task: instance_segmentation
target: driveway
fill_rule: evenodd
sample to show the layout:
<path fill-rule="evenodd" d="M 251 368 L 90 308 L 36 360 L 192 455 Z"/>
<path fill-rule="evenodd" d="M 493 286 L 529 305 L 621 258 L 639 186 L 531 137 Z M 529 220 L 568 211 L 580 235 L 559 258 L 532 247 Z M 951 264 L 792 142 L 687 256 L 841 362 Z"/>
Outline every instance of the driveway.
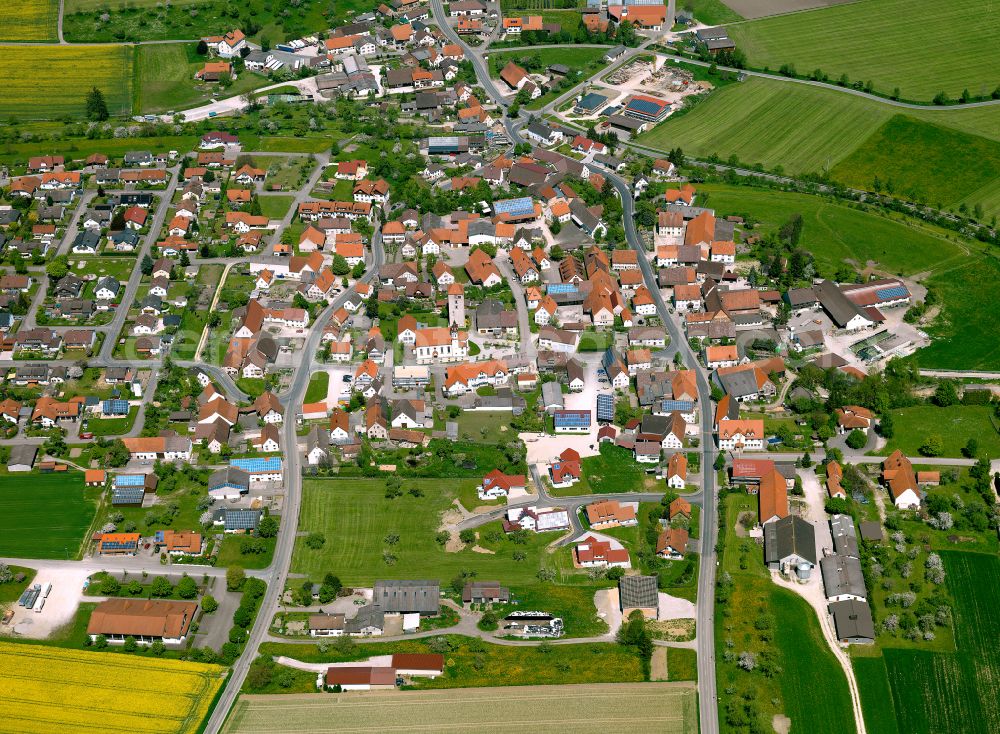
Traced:
<path fill-rule="evenodd" d="M 597 616 L 603 619 L 608 624 L 609 628 L 608 637 L 613 637 L 621 626 L 622 622 L 622 615 L 620 605 L 619 589 L 616 587 L 600 590 L 595 593 L 594 600 L 595 606 L 597 610 Z"/>

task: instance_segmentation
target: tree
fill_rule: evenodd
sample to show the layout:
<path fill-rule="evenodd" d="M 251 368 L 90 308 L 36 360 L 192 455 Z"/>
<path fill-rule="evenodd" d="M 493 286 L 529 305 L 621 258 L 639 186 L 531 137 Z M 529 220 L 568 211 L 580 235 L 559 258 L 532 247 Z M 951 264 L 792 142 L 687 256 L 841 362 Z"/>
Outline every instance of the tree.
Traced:
<path fill-rule="evenodd" d="M 925 456 L 939 456 L 943 451 L 943 440 L 940 434 L 930 434 L 925 441 L 919 448 L 919 452 Z"/>
<path fill-rule="evenodd" d="M 954 381 L 948 380 L 941 380 L 937 386 L 933 398 L 933 402 L 940 407 L 947 407 L 958 404 L 959 399 Z"/>
<path fill-rule="evenodd" d="M 880 434 L 883 438 L 890 439 L 894 437 L 894 425 L 891 413 L 887 412 L 881 415 L 881 417 L 879 421 L 878 430 Z"/>
<path fill-rule="evenodd" d="M 150 587 L 150 594 L 154 597 L 164 597 L 168 596 L 172 593 L 174 588 L 167 578 L 161 576 L 154 579 Z"/>
<path fill-rule="evenodd" d="M 230 591 L 239 591 L 244 585 L 246 578 L 245 572 L 243 568 L 238 566 L 231 566 L 227 568 L 226 577 L 227 589 Z"/>
<path fill-rule="evenodd" d="M 206 594 L 201 601 L 201 605 L 202 609 L 205 614 L 211 614 L 218 610 L 219 604 L 217 600 L 213 596 Z"/>
<path fill-rule="evenodd" d="M 132 596 L 137 596 L 142 593 L 143 589 L 141 582 L 137 579 L 133 579 L 127 584 L 126 589 L 128 593 Z"/>
<path fill-rule="evenodd" d="M 334 274 L 340 276 L 346 275 L 351 272 L 351 268 L 346 259 L 341 254 L 335 254 L 331 265 L 331 269 Z"/>
<path fill-rule="evenodd" d="M 46 266 L 46 273 L 50 279 L 57 281 L 66 276 L 69 271 L 69 265 L 67 256 L 59 256 L 54 258 Z"/>
<path fill-rule="evenodd" d="M 130 452 L 121 439 L 116 439 L 109 447 L 105 456 L 105 460 L 108 465 L 112 467 L 121 467 L 126 465 L 129 461 L 131 457 Z"/>
<path fill-rule="evenodd" d="M 974 437 L 970 437 L 962 451 L 963 455 L 969 458 L 976 458 L 979 452 L 978 440 Z"/>
<path fill-rule="evenodd" d="M 364 274 L 366 269 L 366 265 L 363 261 L 359 261 L 351 270 L 351 276 L 356 279 L 361 278 Z"/>
<path fill-rule="evenodd" d="M 272 538 L 277 535 L 279 527 L 278 521 L 274 517 L 269 516 L 262 518 L 258 524 L 257 533 L 261 538 Z"/>
<path fill-rule="evenodd" d="M 208 46 L 205 40 L 201 39 L 197 45 L 196 49 L 196 53 L 201 56 L 204 56 L 208 54 Z"/>
<path fill-rule="evenodd" d="M 114 596 L 120 593 L 121 587 L 120 583 L 114 576 L 108 575 L 101 583 L 100 589 L 102 594 L 106 596 Z"/>
<path fill-rule="evenodd" d="M 142 274 L 148 276 L 152 274 L 154 263 L 152 259 L 149 254 L 145 254 L 140 264 L 140 267 Z"/>
<path fill-rule="evenodd" d="M 858 450 L 864 447 L 867 442 L 867 436 L 865 432 L 858 429 L 854 429 L 847 435 L 846 442 L 847 446 L 853 449 Z"/>
<path fill-rule="evenodd" d="M 719 453 L 717 456 L 713 466 L 716 471 L 720 471 L 725 468 L 726 464 L 725 457 L 723 453 Z"/>
<path fill-rule="evenodd" d="M 0 563 L 0 584 L 8 583 L 14 579 L 14 575 L 9 566 L 4 563 Z"/>
<path fill-rule="evenodd" d="M 459 534 L 459 538 L 461 542 L 467 545 L 475 542 L 476 538 L 476 534 L 474 530 L 470 529 L 464 529 Z"/>
<path fill-rule="evenodd" d="M 97 121 L 103 121 L 109 119 L 109 114 L 107 104 L 103 92 L 95 86 L 86 94 L 86 114 L 89 119 Z"/>
<path fill-rule="evenodd" d="M 325 544 L 326 539 L 324 534 L 319 532 L 313 532 L 306 535 L 305 543 L 307 547 L 313 550 L 320 550 Z"/>
<path fill-rule="evenodd" d="M 178 583 L 177 586 L 177 594 L 183 599 L 192 599 L 197 596 L 198 589 L 194 580 L 190 576 L 184 575 Z"/>

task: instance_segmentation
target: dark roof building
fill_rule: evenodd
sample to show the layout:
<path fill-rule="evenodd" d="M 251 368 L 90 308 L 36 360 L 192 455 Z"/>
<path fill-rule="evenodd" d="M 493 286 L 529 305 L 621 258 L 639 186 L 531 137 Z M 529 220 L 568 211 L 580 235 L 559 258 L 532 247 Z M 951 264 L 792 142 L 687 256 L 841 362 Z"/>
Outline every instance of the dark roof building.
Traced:
<path fill-rule="evenodd" d="M 872 617 L 871 610 L 867 602 L 850 599 L 829 604 L 829 610 L 833 617 L 838 640 L 844 643 L 853 644 L 873 644 L 875 637 L 874 621 Z"/>
<path fill-rule="evenodd" d="M 440 602 L 440 588 L 438 582 L 430 580 L 381 580 L 375 582 L 373 597 L 373 606 L 383 613 L 408 613 L 417 612 L 424 616 L 433 616 L 439 614 Z"/>
<path fill-rule="evenodd" d="M 764 549 L 765 561 L 770 569 L 785 572 L 794 572 L 801 578 L 808 578 L 817 561 L 815 538 L 815 530 L 812 524 L 798 516 L 790 515 L 764 525 Z"/>

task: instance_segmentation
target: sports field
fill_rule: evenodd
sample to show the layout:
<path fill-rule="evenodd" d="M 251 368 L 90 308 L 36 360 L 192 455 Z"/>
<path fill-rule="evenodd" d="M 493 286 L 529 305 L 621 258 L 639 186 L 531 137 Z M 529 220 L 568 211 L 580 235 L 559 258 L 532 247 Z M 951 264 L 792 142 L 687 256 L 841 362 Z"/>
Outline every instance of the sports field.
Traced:
<path fill-rule="evenodd" d="M 9 557 L 69 559 L 75 558 L 96 511 L 95 490 L 90 493 L 84 488 L 82 473 L 70 472 L 63 474 L 13 474 L 0 477 L 0 556 Z"/>
<path fill-rule="evenodd" d="M 529 731 L 541 734 L 572 731 L 576 734 L 605 734 L 627 722 L 627 729 L 636 734 L 686 734 L 697 731 L 697 711 L 694 685 L 681 683 L 651 683 L 643 684 L 607 684 L 568 686 L 535 686 L 499 689 L 455 689 L 448 691 L 427 691 L 355 693 L 345 695 L 245 696 L 238 701 L 224 731 L 230 734 L 309 731 L 313 734 L 381 731 L 404 732 L 480 732 L 494 728 L 502 732 Z"/>
<path fill-rule="evenodd" d="M 789 175 L 827 171 L 837 180 L 871 190 L 876 172 L 883 183 L 891 179 L 896 195 L 918 194 L 926 204 L 956 207 L 963 200 L 970 207 L 979 202 L 987 218 L 1000 212 L 1000 146 L 993 143 L 1000 140 L 1000 106 L 962 110 L 931 109 L 907 111 L 906 117 L 897 116 L 898 110 L 885 104 L 836 91 L 790 82 L 751 78 L 739 84 L 730 84 L 715 91 L 689 111 L 671 117 L 636 141 L 659 151 L 681 146 L 685 153 L 701 158 L 717 155 L 724 161 L 732 155 L 747 165 L 761 164 L 771 170 L 779 166 Z M 907 128 L 907 136 L 892 139 L 892 156 L 885 154 L 879 144 L 899 126 Z M 959 146 L 973 154 L 972 165 L 962 165 L 966 153 L 957 151 Z M 940 175 L 927 175 L 934 164 L 940 164 Z M 921 168 L 920 162 L 932 161 L 929 167 Z"/>
<path fill-rule="evenodd" d="M 863 694 L 867 722 L 886 722 L 894 715 L 898 731 L 910 734 L 935 734 L 939 732 L 961 732 L 965 734 L 987 734 L 1000 730 L 1000 699 L 996 694 L 1000 681 L 1000 651 L 996 643 L 996 631 L 1000 622 L 1000 591 L 995 583 L 989 582 L 1000 577 L 1000 559 L 993 555 L 944 551 L 947 584 L 955 604 L 953 612 L 957 650 L 953 653 L 933 653 L 916 650 L 883 648 L 885 679 L 878 679 L 882 670 L 874 659 L 857 659 L 855 664 L 862 690 L 869 686 L 876 691 L 892 690 L 892 707 L 873 703 Z M 892 732 L 891 725 L 877 730 Z"/>
<path fill-rule="evenodd" d="M 86 94 L 94 85 L 103 91 L 109 112 L 113 116 L 131 114 L 131 96 L 133 52 L 131 48 L 123 46 L 50 46 L 41 51 L 35 47 L 9 46 L 0 55 L 0 75 L 5 81 L 0 87 L 0 115 L 28 120 L 57 118 L 66 115 L 80 118 L 84 115 Z"/>
<path fill-rule="evenodd" d="M 803 216 L 801 245 L 814 255 L 820 273 L 830 277 L 843 262 L 849 261 L 862 268 L 871 261 L 881 270 L 904 275 L 941 269 L 962 264 L 967 261 L 966 253 L 961 247 L 932 230 L 858 210 L 819 196 L 719 184 L 701 184 L 697 190 L 707 196 L 707 205 L 722 215 L 747 215 L 760 222 L 759 229 L 763 231 L 775 230 L 797 213 Z"/>
<path fill-rule="evenodd" d="M 789 62 L 801 74 L 807 74 L 818 68 L 836 80 L 845 72 L 851 80 L 872 81 L 877 91 L 888 94 L 898 87 L 904 100 L 930 101 L 940 90 L 957 99 L 966 88 L 972 95 L 989 95 L 1000 82 L 995 74 L 1000 65 L 1000 13 L 982 0 L 955 0 L 945 3 L 935 0 L 862 0 L 848 4 L 727 26 L 737 46 L 746 53 L 751 67 L 776 69 Z"/>
<path fill-rule="evenodd" d="M 59 0 L 8 0 L 3 6 L 3 23 L 0 29 L 0 42 L 44 42 L 57 40 L 57 25 Z"/>
<path fill-rule="evenodd" d="M 14 732 L 35 732 L 39 734 L 79 734 L 83 732 L 130 731 L 154 734 L 192 734 L 198 731 L 215 695 L 225 679 L 226 669 L 219 666 L 110 653 L 100 653 L 45 646 L 35 646 L 0 642 L 0 669 L 5 670 L 2 698 L 3 730 Z"/>
<path fill-rule="evenodd" d="M 501 534 L 495 543 L 482 536 L 479 543 L 496 553 L 477 553 L 469 547 L 449 553 L 435 538 L 443 514 L 462 490 L 478 485 L 478 480 L 428 479 L 403 479 L 403 497 L 385 499 L 385 481 L 380 479 L 305 480 L 299 531 L 323 533 L 326 543 L 317 551 L 306 546 L 304 536 L 297 539 L 292 560 L 292 572 L 305 574 L 318 582 L 326 572 L 334 572 L 347 585 L 371 585 L 376 578 L 429 578 L 449 582 L 464 570 L 475 570 L 480 578 L 500 578 L 510 585 L 537 582 L 536 575 L 542 562 L 543 547 L 557 538 L 555 533 L 530 534 L 524 544 L 516 545 Z M 423 492 L 418 498 L 409 494 L 411 486 Z M 516 552 L 524 553 L 523 560 L 513 560 Z M 483 535 L 492 528 L 487 526 L 480 529 Z M 500 529 L 497 521 L 492 529 Z"/>

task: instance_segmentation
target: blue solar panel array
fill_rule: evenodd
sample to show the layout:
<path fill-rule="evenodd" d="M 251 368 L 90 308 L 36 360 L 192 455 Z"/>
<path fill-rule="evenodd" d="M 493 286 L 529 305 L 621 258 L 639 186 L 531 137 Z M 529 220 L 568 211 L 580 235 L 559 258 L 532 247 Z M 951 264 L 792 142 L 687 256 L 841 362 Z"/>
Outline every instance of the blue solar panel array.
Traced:
<path fill-rule="evenodd" d="M 119 399 L 112 399 L 103 401 L 102 410 L 103 414 L 122 415 L 127 415 L 129 411 L 129 404 L 127 400 Z"/>
<path fill-rule="evenodd" d="M 259 510 L 252 510 L 241 509 L 237 510 L 226 510 L 224 518 L 224 526 L 226 530 L 252 530 L 256 528 L 261 514 Z"/>
<path fill-rule="evenodd" d="M 666 106 L 666 103 L 658 103 L 643 99 L 633 99 L 628 104 L 626 108 L 628 110 L 637 112 L 645 115 L 654 116 L 659 115 Z"/>
<path fill-rule="evenodd" d="M 693 403 L 689 401 L 667 400 L 661 401 L 661 412 L 668 413 L 676 412 L 687 413 L 693 409 Z"/>
<path fill-rule="evenodd" d="M 560 283 L 558 284 L 551 284 L 547 286 L 547 292 L 550 294 L 563 294 L 574 293 L 578 291 L 578 288 L 576 284 L 568 283 Z"/>
<path fill-rule="evenodd" d="M 138 541 L 131 540 L 126 542 L 114 541 L 108 541 L 106 542 L 102 541 L 101 546 L 102 550 L 135 550 L 138 546 Z"/>
<path fill-rule="evenodd" d="M 909 294 L 907 288 L 900 286 L 893 286 L 888 288 L 876 289 L 875 292 L 877 298 L 882 301 L 890 300 L 894 300 L 907 297 Z"/>
<path fill-rule="evenodd" d="M 144 495 L 144 488 L 141 486 L 136 487 L 130 486 L 118 487 L 113 488 L 112 501 L 112 505 L 134 505 L 142 503 Z"/>
<path fill-rule="evenodd" d="M 615 405 L 614 396 L 607 394 L 599 394 L 597 397 L 597 417 L 599 421 L 614 421 Z"/>
<path fill-rule="evenodd" d="M 591 425 L 591 415 L 589 411 L 556 411 L 554 414 L 554 425 L 557 427 L 577 427 L 586 428 Z"/>
<path fill-rule="evenodd" d="M 234 459 L 230 461 L 230 465 L 252 474 L 268 472 L 277 472 L 282 470 L 282 462 L 280 457 L 270 457 L 268 458 L 258 458 Z"/>
<path fill-rule="evenodd" d="M 494 210 L 496 214 L 508 214 L 515 217 L 526 216 L 534 213 L 534 205 L 531 197 L 519 197 L 519 198 L 496 201 L 494 204 Z"/>
<path fill-rule="evenodd" d="M 145 483 L 145 475 L 138 474 L 125 475 L 121 474 L 115 476 L 115 487 L 143 487 Z"/>

